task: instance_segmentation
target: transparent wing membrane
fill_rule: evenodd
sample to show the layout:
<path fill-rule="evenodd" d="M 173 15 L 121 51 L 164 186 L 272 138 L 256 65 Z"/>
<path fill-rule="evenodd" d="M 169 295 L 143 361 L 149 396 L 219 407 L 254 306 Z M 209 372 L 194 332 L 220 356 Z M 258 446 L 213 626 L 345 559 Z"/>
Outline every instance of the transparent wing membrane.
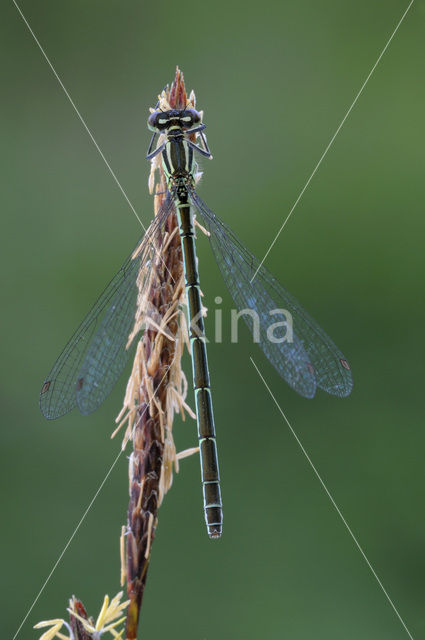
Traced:
<path fill-rule="evenodd" d="M 254 314 L 244 313 L 242 316 L 267 357 L 279 373 L 291 387 L 304 397 L 313 398 L 318 387 L 331 394 L 342 397 L 347 396 L 352 390 L 352 376 L 347 360 L 329 337 L 284 287 L 262 265 L 251 284 L 251 280 L 259 266 L 259 261 L 241 243 L 230 228 L 215 215 L 192 188 L 189 195 L 210 234 L 210 243 L 223 277 L 239 311 L 252 309 Z M 76 407 L 85 415 L 98 408 L 109 394 L 122 372 L 129 357 L 129 351 L 126 347 L 135 317 L 138 291 L 137 280 L 141 265 L 151 258 L 166 219 L 173 209 L 173 198 L 168 193 L 168 198 L 142 239 L 103 292 L 63 350 L 43 384 L 40 397 L 40 406 L 45 418 L 56 419 Z M 292 336 L 282 326 L 270 334 L 270 327 L 283 318 L 275 313 L 280 309 L 289 312 L 292 318 Z M 290 340 L 281 341 L 285 334 Z"/>
<path fill-rule="evenodd" d="M 67 413 L 77 406 L 83 414 L 88 414 L 98 408 L 109 394 L 123 370 L 130 352 L 126 347 L 129 334 L 133 326 L 135 317 L 138 291 L 136 284 L 141 264 L 154 254 L 157 238 L 166 219 L 173 209 L 173 202 L 169 197 L 152 222 L 143 238 L 105 289 L 63 350 L 43 384 L 40 396 L 40 405 L 43 415 L 49 419 L 55 419 Z"/>
<path fill-rule="evenodd" d="M 241 243 L 230 228 L 226 225 L 211 211 L 194 190 L 191 190 L 191 200 L 199 212 L 205 225 L 210 233 L 210 242 L 220 270 L 239 311 L 246 309 L 254 309 L 259 320 L 258 337 L 259 345 L 278 372 L 294 390 L 304 397 L 313 398 L 317 386 L 330 394 L 342 397 L 349 395 L 353 385 L 351 372 L 347 361 L 342 353 L 312 317 L 308 314 L 291 294 L 261 265 L 252 283 L 251 279 L 257 271 L 260 263 Z M 269 313 L 281 308 L 292 315 L 292 341 L 276 342 L 270 339 L 270 325 L 283 318 Z M 255 320 L 250 314 L 242 314 L 252 333 L 256 331 Z M 289 336 L 286 332 L 273 331 L 273 336 L 277 338 Z"/>
<path fill-rule="evenodd" d="M 129 334 L 134 323 L 137 298 L 137 289 L 136 282 L 140 265 L 140 257 L 133 260 L 125 279 L 115 294 L 88 348 L 77 379 L 76 392 L 77 405 L 82 414 L 90 413 L 98 408 L 109 394 L 124 368 L 129 356 L 129 349 L 125 349 Z"/>

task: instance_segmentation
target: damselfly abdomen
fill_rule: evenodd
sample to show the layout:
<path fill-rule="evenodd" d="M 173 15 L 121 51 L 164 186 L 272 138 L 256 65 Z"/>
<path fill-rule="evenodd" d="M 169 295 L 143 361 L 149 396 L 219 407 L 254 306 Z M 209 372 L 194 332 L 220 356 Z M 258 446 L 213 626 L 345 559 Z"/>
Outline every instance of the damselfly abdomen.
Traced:
<path fill-rule="evenodd" d="M 211 158 L 200 113 L 191 102 L 182 109 L 156 107 L 149 116 L 148 125 L 153 134 L 146 158 L 154 162 L 161 158 L 167 193 L 157 214 L 135 252 L 128 258 L 66 346 L 43 385 L 40 402 L 43 414 L 50 419 L 57 418 L 77 406 L 84 415 L 98 408 L 110 392 L 122 371 L 128 357 L 128 337 L 132 330 L 139 300 L 148 300 L 139 294 L 148 286 L 148 279 L 140 281 L 140 273 L 147 273 L 145 260 L 157 258 L 151 250 L 156 247 L 170 214 L 177 216 L 183 262 L 189 320 L 193 375 L 206 523 L 210 537 L 220 537 L 222 529 L 222 510 L 214 423 L 200 287 L 195 245 L 194 211 L 199 215 L 209 234 L 210 243 L 224 279 L 239 311 L 251 310 L 254 314 L 243 314 L 244 318 L 266 356 L 289 385 L 302 396 L 312 399 L 318 387 L 331 394 L 342 397 L 347 396 L 352 390 L 352 376 L 347 360 L 327 335 L 302 307 L 243 245 L 229 228 L 209 209 L 196 192 L 197 155 Z M 270 332 L 271 313 L 281 311 L 285 319 L 291 318 L 291 331 L 283 338 Z M 153 147 L 158 135 L 158 146 Z"/>

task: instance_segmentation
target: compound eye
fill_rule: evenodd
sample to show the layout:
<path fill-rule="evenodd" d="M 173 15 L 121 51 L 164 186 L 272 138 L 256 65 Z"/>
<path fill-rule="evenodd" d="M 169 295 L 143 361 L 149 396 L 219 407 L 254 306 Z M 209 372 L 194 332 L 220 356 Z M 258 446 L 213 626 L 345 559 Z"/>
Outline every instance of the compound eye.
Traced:
<path fill-rule="evenodd" d="M 164 131 L 169 125 L 170 116 L 170 112 L 155 111 L 149 116 L 148 121 L 148 125 L 149 129 L 155 132 Z"/>
<path fill-rule="evenodd" d="M 153 131 L 157 130 L 158 128 L 157 120 L 160 113 L 156 111 L 152 113 L 149 115 L 147 123 L 149 129 Z"/>
<path fill-rule="evenodd" d="M 200 123 L 200 115 L 196 110 L 192 109 L 187 109 L 181 112 L 180 121 L 183 127 L 187 129 L 191 129 L 194 125 Z"/>
<path fill-rule="evenodd" d="M 196 125 L 200 123 L 201 121 L 201 117 L 199 113 L 194 109 L 189 109 L 185 112 L 191 115 L 193 125 Z"/>

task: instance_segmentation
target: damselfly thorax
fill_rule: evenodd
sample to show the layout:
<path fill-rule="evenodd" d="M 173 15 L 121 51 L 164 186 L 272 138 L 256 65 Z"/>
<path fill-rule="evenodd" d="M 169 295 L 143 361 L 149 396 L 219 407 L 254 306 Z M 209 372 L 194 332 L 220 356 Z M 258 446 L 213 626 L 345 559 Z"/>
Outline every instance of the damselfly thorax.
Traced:
<path fill-rule="evenodd" d="M 212 158 L 203 130 L 207 127 L 201 121 L 201 115 L 194 109 L 186 109 L 184 110 L 154 111 L 148 119 L 148 127 L 154 132 L 148 150 L 147 159 L 150 160 L 160 153 L 162 157 L 162 164 L 170 192 L 176 189 L 183 198 L 186 193 L 184 187 L 194 186 L 194 176 L 197 166 L 194 156 L 196 151 L 205 157 Z M 152 150 L 156 137 L 161 133 L 166 135 L 166 140 L 153 151 Z M 192 139 L 199 134 L 202 146 L 197 145 Z"/>

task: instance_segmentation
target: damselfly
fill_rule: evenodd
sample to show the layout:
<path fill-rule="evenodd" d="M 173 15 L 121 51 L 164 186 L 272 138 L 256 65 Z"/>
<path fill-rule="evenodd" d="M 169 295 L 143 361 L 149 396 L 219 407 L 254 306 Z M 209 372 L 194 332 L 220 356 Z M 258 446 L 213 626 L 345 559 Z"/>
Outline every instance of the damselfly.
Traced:
<path fill-rule="evenodd" d="M 110 392 L 122 372 L 128 357 L 128 338 L 133 329 L 137 307 L 141 300 L 140 293 L 147 287 L 148 279 L 140 281 L 140 273 L 150 273 L 145 261 L 159 259 L 153 252 L 170 216 L 177 216 L 183 262 L 189 321 L 193 376 L 206 524 L 210 538 L 220 537 L 222 529 L 222 509 L 215 432 L 206 346 L 206 341 L 195 242 L 194 214 L 198 214 L 208 233 L 211 246 L 221 272 L 238 310 L 253 310 L 259 323 L 255 323 L 252 314 L 243 314 L 244 319 L 252 332 L 258 331 L 257 342 L 278 372 L 295 391 L 307 398 L 312 398 L 318 388 L 338 397 L 348 396 L 352 389 L 352 376 L 348 362 L 333 342 L 306 311 L 244 246 L 226 224 L 205 204 L 196 191 L 197 157 L 211 158 L 201 114 L 190 100 L 180 108 L 163 108 L 159 102 L 149 116 L 148 127 L 153 133 L 146 158 L 156 164 L 160 157 L 166 184 L 166 192 L 156 216 L 135 251 L 129 256 L 65 347 L 42 386 L 40 402 L 43 415 L 49 419 L 58 418 L 77 406 L 84 415 L 98 408 Z M 290 339 L 271 340 L 269 332 L 271 312 L 283 309 L 293 319 Z"/>

